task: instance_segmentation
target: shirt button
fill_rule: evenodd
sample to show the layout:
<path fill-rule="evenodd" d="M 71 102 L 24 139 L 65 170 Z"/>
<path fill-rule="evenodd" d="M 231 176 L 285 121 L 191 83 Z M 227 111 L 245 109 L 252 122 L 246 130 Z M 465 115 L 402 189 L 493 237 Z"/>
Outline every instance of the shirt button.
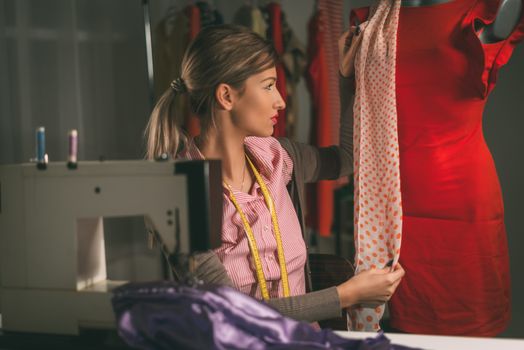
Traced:
<path fill-rule="evenodd" d="M 264 231 L 268 231 L 269 229 L 269 228 L 266 224 L 264 227 Z"/>

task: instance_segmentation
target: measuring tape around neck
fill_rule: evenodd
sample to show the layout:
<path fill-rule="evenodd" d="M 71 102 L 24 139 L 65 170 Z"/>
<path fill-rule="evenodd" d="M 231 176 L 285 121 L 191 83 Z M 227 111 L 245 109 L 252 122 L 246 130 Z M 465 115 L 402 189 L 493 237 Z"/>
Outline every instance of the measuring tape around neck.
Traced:
<path fill-rule="evenodd" d="M 290 295 L 288 276 L 280 230 L 273 200 L 265 183 L 254 165 L 246 154 L 246 158 L 261 189 L 267 206 L 270 212 L 277 246 L 277 251 L 281 274 L 284 297 L 289 297 Z M 244 213 L 240 207 L 233 193 L 233 191 L 230 185 L 225 183 L 229 190 L 229 197 L 233 203 L 242 220 L 255 266 L 257 278 L 261 291 L 264 300 L 269 300 L 269 293 L 261 262 L 259 253 L 254 235 L 250 225 Z"/>

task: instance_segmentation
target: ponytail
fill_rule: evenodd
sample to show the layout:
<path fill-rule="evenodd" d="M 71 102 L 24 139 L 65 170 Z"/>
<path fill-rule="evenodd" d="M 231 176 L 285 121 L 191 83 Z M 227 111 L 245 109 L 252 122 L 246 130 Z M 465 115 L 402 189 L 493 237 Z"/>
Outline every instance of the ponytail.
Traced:
<path fill-rule="evenodd" d="M 184 148 L 187 144 L 187 137 L 177 124 L 173 107 L 176 96 L 186 92 L 186 88 L 182 79 L 178 78 L 172 82 L 170 88 L 165 91 L 156 104 L 151 114 L 145 130 L 146 146 L 146 159 L 155 159 L 164 157 L 166 155 L 169 157 L 176 157 L 177 151 Z"/>

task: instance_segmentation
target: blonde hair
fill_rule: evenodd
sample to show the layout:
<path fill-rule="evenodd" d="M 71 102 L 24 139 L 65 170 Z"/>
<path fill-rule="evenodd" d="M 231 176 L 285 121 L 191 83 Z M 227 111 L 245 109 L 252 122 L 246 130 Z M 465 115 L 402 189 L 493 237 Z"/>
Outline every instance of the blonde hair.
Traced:
<path fill-rule="evenodd" d="M 242 92 L 246 80 L 251 76 L 274 66 L 277 59 L 277 55 L 271 43 L 247 28 L 235 25 L 221 25 L 203 29 L 190 44 L 186 51 L 182 62 L 181 77 L 173 81 L 170 88 L 165 91 L 159 99 L 152 112 L 145 131 L 146 143 L 146 158 L 151 159 L 160 157 L 164 155 L 175 157 L 178 152 L 186 147 L 188 139 L 185 133 L 177 124 L 174 103 L 175 98 L 183 93 L 188 92 L 190 109 L 200 120 L 203 133 L 209 128 L 214 126 L 214 110 L 216 105 L 215 92 L 219 84 L 225 83 Z"/>

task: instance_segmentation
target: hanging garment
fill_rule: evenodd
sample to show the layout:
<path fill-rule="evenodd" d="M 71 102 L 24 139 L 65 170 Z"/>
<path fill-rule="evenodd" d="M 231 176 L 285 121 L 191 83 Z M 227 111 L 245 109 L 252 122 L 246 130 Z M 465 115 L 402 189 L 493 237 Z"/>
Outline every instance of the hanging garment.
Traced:
<path fill-rule="evenodd" d="M 318 0 L 318 7 L 323 13 L 325 19 L 323 29 L 325 53 L 327 63 L 329 79 L 329 90 L 336 93 L 329 93 L 331 112 L 331 125 L 339 125 L 340 110 L 339 112 L 340 101 L 338 92 L 339 61 L 338 42 L 338 38 L 343 34 L 343 1 L 337 0 Z M 332 127 L 331 136 L 334 144 L 338 144 L 338 140 L 339 134 L 337 129 Z M 346 178 L 342 178 L 340 182 L 347 183 Z"/>
<path fill-rule="evenodd" d="M 284 13 L 282 13 L 282 31 L 284 50 L 281 58 L 285 73 L 286 79 L 286 92 L 287 96 L 286 105 L 286 137 L 295 139 L 295 132 L 297 127 L 299 112 L 299 107 L 297 91 L 297 85 L 304 74 L 307 65 L 306 52 L 304 45 L 297 37 L 287 21 Z M 337 90 L 338 92 L 338 75 L 336 78 Z M 338 96 L 339 93 L 334 94 Z M 337 123 L 338 126 L 338 118 Z"/>
<path fill-rule="evenodd" d="M 322 11 L 317 11 L 309 22 L 308 29 L 309 42 L 308 45 L 308 53 L 310 60 L 307 70 L 308 86 L 310 91 L 312 103 L 312 116 L 311 143 L 322 148 L 333 144 L 331 125 L 332 106 L 330 103 L 330 93 L 337 93 L 329 90 L 329 77 L 325 52 L 325 43 L 322 29 L 324 28 L 323 23 L 324 19 Z M 308 203 L 307 220 L 308 226 L 312 228 L 322 236 L 329 236 L 331 232 L 331 226 L 333 218 L 333 209 L 334 203 L 333 199 L 334 181 L 320 181 L 316 183 L 309 185 L 308 194 Z"/>
<path fill-rule="evenodd" d="M 524 16 L 508 38 L 497 43 L 483 44 L 475 31 L 475 22 L 490 24 L 495 19 L 500 1 L 486 0 L 461 0 L 424 7 L 403 7 L 400 11 L 397 51 L 396 84 L 403 218 L 401 263 L 407 272 L 391 301 L 391 324 L 394 328 L 413 333 L 479 336 L 494 336 L 506 328 L 510 317 L 510 290 L 508 253 L 501 191 L 493 159 L 485 142 L 482 129 L 482 113 L 488 97 L 495 85 L 499 70 L 509 59 L 516 44 L 524 39 Z M 359 9 L 355 13 L 361 22 L 367 19 L 367 9 Z"/>
<path fill-rule="evenodd" d="M 399 257 L 401 240 L 402 216 L 399 168 L 399 148 L 397 128 L 397 112 L 395 94 L 396 41 L 400 0 L 381 0 L 374 8 L 364 31 L 361 44 L 355 60 L 355 68 L 356 90 L 354 108 L 354 150 L 355 168 L 354 181 L 355 186 L 354 203 L 356 266 L 356 273 L 374 268 L 384 268 L 391 258 L 395 264 Z M 348 325 L 350 329 L 371 331 L 379 329 L 379 321 L 384 311 L 384 304 L 374 308 L 360 306 L 350 309 Z"/>
<path fill-rule="evenodd" d="M 168 12 L 165 18 L 161 20 L 155 29 L 155 43 L 153 46 L 153 51 L 155 67 L 155 90 L 156 96 L 160 97 L 169 86 L 172 80 L 180 76 L 182 60 L 186 50 L 190 42 L 198 33 L 200 29 L 200 11 L 198 7 L 193 5 L 176 12 Z M 178 125 L 183 125 L 184 130 L 191 136 L 197 136 L 200 132 L 199 119 L 190 112 L 188 96 L 183 95 L 176 98 L 174 102 L 175 117 Z"/>
<path fill-rule="evenodd" d="M 220 12 L 213 8 L 209 2 L 205 1 L 198 1 L 195 5 L 199 8 L 200 14 L 200 26 L 202 29 L 211 26 L 220 25 L 224 23 L 223 17 Z"/>
<path fill-rule="evenodd" d="M 244 26 L 251 29 L 251 30 L 265 38 L 267 34 L 267 25 L 262 12 L 258 7 L 246 6 L 242 6 L 236 12 L 233 19 L 233 23 Z"/>
<path fill-rule="evenodd" d="M 160 97 L 169 86 L 172 80 L 180 75 L 180 67 L 184 53 L 189 41 L 189 21 L 187 15 L 182 11 L 175 12 L 171 10 L 157 25 L 154 30 L 154 43 L 153 48 L 155 81 L 155 95 Z"/>
<path fill-rule="evenodd" d="M 267 37 L 271 39 L 278 55 L 281 57 L 284 51 L 284 46 L 282 33 L 281 8 L 280 4 L 272 2 L 266 6 L 269 16 L 269 20 L 268 33 Z M 276 66 L 277 78 L 276 86 L 281 95 L 283 100 L 287 102 L 286 79 L 284 68 L 282 62 L 278 61 Z M 273 136 L 278 137 L 286 136 L 286 111 L 284 109 L 278 111 L 278 121 L 274 128 L 274 132 Z"/>

